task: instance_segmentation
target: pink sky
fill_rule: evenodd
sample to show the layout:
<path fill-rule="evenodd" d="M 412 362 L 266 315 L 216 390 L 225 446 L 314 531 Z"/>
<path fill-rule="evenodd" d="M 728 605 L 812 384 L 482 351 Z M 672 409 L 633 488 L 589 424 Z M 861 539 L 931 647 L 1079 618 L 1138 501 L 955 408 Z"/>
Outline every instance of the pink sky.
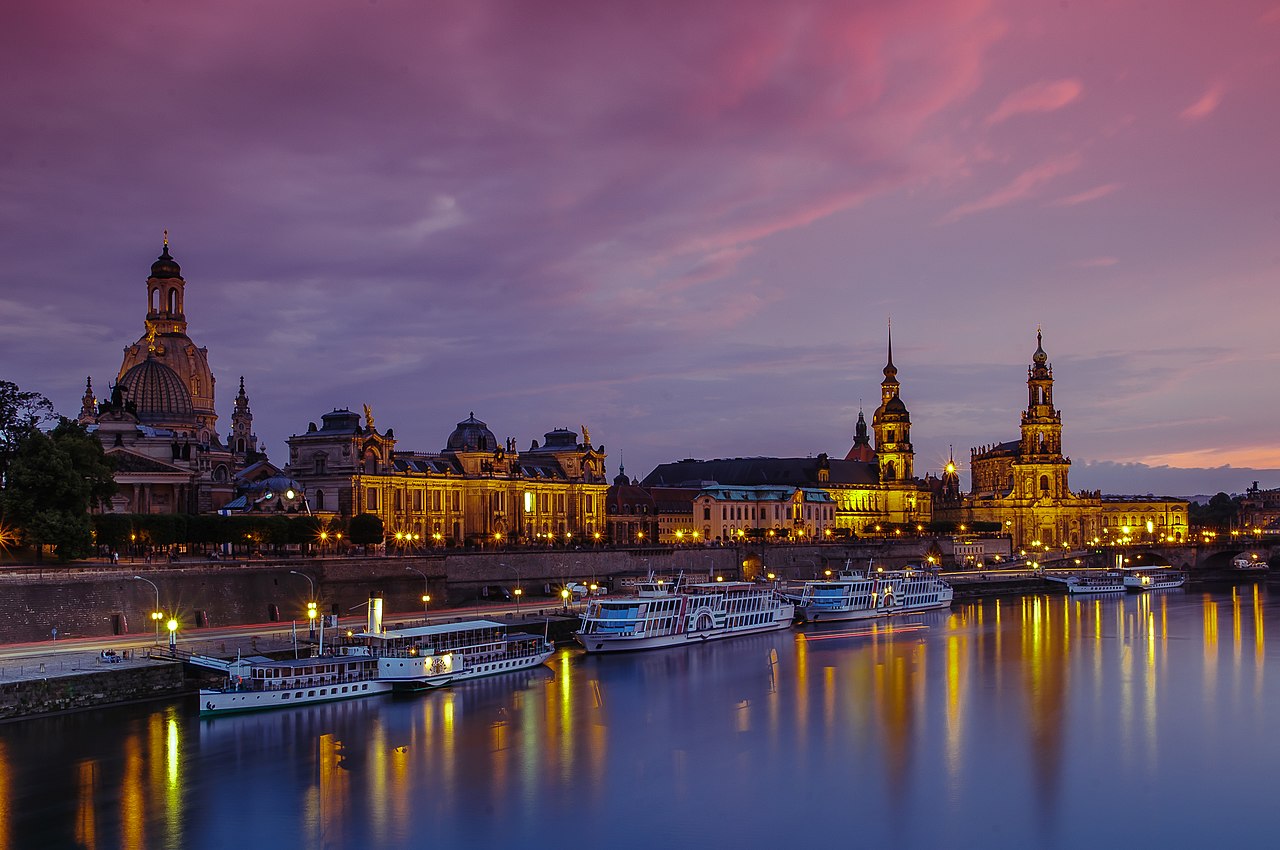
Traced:
<path fill-rule="evenodd" d="M 10 11 L 0 41 L 0 269 L 0 377 L 46 394 L 73 415 L 87 374 L 104 395 L 126 345 L 142 333 L 146 274 L 165 227 L 187 280 L 191 336 L 210 350 L 226 432 L 236 378 L 245 374 L 259 435 L 282 464 L 285 438 L 333 407 L 369 405 L 406 448 L 436 450 L 469 410 L 523 447 L 552 428 L 583 425 L 632 476 L 679 457 L 844 454 L 860 406 L 875 409 L 889 315 L 921 473 L 939 471 L 949 449 L 1016 438 L 1036 326 L 1044 327 L 1076 488 L 1190 494 L 1280 485 L 1274 307 L 1280 231 L 1280 6 L 1273 2 L 935 2 L 739 3 L 226 2 L 200 9 L 188 4 L 53 2 Z"/>

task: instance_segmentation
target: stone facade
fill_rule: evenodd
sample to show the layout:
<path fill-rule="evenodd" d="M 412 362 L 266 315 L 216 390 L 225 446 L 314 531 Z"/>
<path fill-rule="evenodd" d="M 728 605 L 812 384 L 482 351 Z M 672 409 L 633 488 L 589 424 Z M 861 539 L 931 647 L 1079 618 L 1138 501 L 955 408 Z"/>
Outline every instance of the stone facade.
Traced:
<path fill-rule="evenodd" d="M 528 451 L 517 451 L 514 438 L 499 442 L 485 424 L 472 415 L 458 424 L 441 452 L 397 451 L 394 430 L 378 431 L 371 411 L 366 406 L 364 420 L 350 410 L 338 409 L 322 416 L 320 427 L 311 422 L 306 433 L 290 437 L 287 474 L 302 484 L 312 512 L 350 517 L 363 512 L 381 517 L 388 540 L 409 547 L 464 543 L 542 543 L 603 542 L 607 530 L 605 502 L 608 485 L 604 475 L 605 452 L 588 442 L 585 428 L 582 443 L 571 430 L 557 429 L 545 434 L 543 446 L 534 441 Z"/>
<path fill-rule="evenodd" d="M 185 310 L 185 282 L 178 264 L 170 254 L 166 235 L 162 253 L 153 264 L 146 282 L 147 298 L 144 335 L 124 350 L 124 357 L 108 400 L 99 404 L 89 378 L 78 421 L 96 434 L 117 467 L 118 494 L 106 505 L 96 506 L 96 510 L 126 513 L 201 513 L 220 509 L 233 498 L 238 472 L 258 458 L 250 408 L 242 379 L 232 419 L 232 433 L 224 444 L 217 432 L 214 375 L 209 365 L 207 348 L 196 346 L 187 334 Z"/>

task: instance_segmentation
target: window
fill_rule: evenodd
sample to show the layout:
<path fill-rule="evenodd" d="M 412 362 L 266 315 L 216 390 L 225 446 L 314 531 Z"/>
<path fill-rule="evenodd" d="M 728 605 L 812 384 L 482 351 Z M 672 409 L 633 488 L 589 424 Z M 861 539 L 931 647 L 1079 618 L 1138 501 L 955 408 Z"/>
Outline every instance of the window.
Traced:
<path fill-rule="evenodd" d="M 325 510 L 325 497 L 323 491 L 316 491 L 315 498 L 315 510 Z"/>
<path fill-rule="evenodd" d="M 704 521 L 710 521 L 711 517 L 711 507 L 704 507 Z"/>
<path fill-rule="evenodd" d="M 378 491 L 371 488 L 366 491 L 366 511 L 375 512 L 378 510 Z"/>
<path fill-rule="evenodd" d="M 316 455 L 313 460 L 314 464 L 314 474 L 318 475 L 322 475 L 326 474 L 327 459 L 325 455 Z"/>

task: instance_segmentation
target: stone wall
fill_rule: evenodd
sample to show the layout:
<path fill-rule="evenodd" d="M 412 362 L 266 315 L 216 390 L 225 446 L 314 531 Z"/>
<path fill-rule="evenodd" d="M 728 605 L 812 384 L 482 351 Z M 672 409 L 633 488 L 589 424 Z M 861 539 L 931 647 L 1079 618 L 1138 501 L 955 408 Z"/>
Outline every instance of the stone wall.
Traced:
<path fill-rule="evenodd" d="M 184 679 L 182 665 L 177 663 L 153 664 L 128 669 L 117 669 L 40 679 L 31 679 L 0 683 L 0 721 L 89 708 L 175 696 L 191 691 Z"/>

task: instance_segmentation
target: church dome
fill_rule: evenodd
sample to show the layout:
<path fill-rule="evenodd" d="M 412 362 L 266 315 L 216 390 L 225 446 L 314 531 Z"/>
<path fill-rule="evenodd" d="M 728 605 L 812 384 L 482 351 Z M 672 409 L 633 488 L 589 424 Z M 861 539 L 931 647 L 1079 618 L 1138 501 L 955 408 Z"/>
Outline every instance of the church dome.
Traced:
<path fill-rule="evenodd" d="M 472 412 L 466 420 L 460 422 L 448 438 L 446 450 L 453 451 L 497 451 L 498 445 L 496 438 L 483 421 L 477 420 Z"/>
<path fill-rule="evenodd" d="M 162 253 L 153 264 L 151 268 L 151 278 L 164 279 L 181 278 L 181 272 L 179 264 L 171 257 L 168 251 L 167 241 L 166 241 Z"/>
<path fill-rule="evenodd" d="M 884 413 L 889 414 L 902 415 L 906 415 L 908 412 L 904 402 L 897 396 L 893 396 L 884 406 Z"/>
<path fill-rule="evenodd" d="M 176 372 L 153 357 L 149 358 L 129 369 L 117 382 L 128 392 L 125 399 L 134 406 L 139 420 L 148 423 L 194 423 L 194 411 L 189 391 Z"/>

